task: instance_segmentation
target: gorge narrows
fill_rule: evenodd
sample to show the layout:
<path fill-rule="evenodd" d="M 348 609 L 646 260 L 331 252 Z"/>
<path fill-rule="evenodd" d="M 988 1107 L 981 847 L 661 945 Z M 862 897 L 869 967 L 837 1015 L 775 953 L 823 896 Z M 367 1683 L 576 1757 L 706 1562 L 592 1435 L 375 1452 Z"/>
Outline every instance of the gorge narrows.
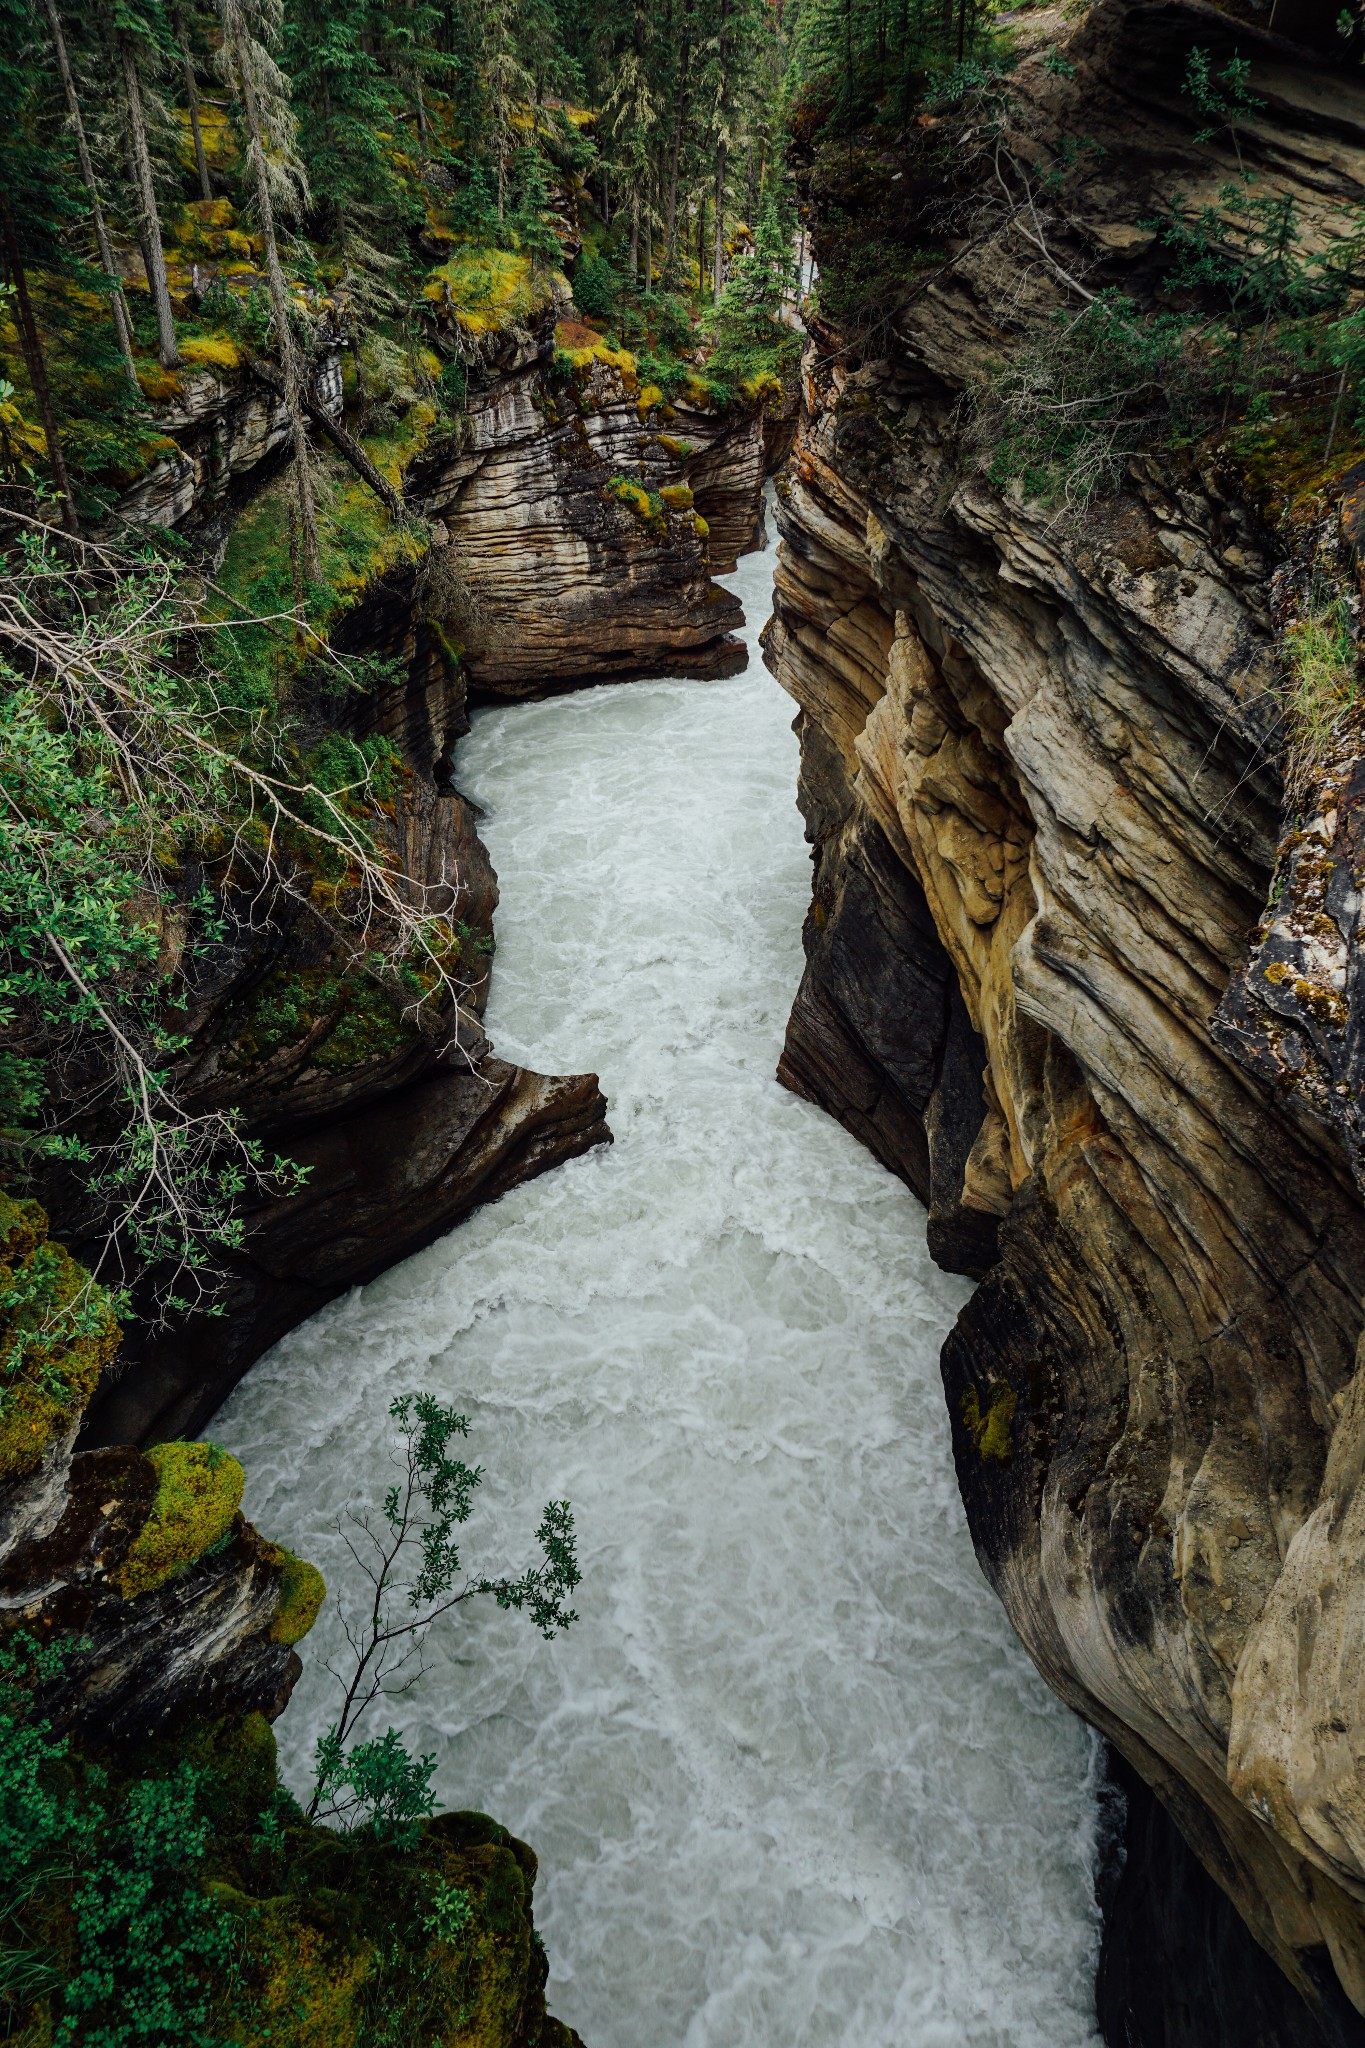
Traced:
<path fill-rule="evenodd" d="M 577 1626 L 553 1644 L 488 1604 L 432 1638 L 425 1677 L 388 1714 L 416 1749 L 435 1753 L 441 1803 L 483 1806 L 535 1844 L 553 2008 L 598 2048 L 1025 2048 L 1091 2048 L 1093 2023 L 1095 1795 L 1092 1739 L 1044 1687 L 975 1566 L 953 1471 L 937 1354 L 967 1288 L 931 1265 L 920 1205 L 840 1127 L 772 1079 L 799 970 L 809 867 L 793 797 L 797 764 L 788 703 L 755 650 L 774 567 L 769 549 L 728 580 L 745 604 L 749 668 L 728 682 L 653 681 L 483 710 L 455 763 L 459 786 L 479 802 L 502 893 L 489 1025 L 501 1052 L 547 1071 L 600 1070 L 617 1142 L 514 1191 L 375 1283 L 325 1309 L 258 1363 L 210 1428 L 247 1465 L 249 1513 L 322 1567 L 331 1589 L 292 1708 L 277 1729 L 287 1777 L 302 1790 L 314 1741 L 332 1713 L 336 1604 L 353 1584 L 334 1518 L 383 1492 L 390 1400 L 427 1387 L 471 1416 L 470 1456 L 487 1469 L 467 1556 L 491 1569 L 520 1559 L 544 1499 L 573 1500 L 584 1573 Z"/>

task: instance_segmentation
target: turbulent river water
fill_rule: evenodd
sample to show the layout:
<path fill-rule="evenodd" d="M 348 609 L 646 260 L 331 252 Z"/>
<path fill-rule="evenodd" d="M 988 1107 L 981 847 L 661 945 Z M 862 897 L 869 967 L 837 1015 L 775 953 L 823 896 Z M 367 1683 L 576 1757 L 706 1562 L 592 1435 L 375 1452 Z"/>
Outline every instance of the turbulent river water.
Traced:
<path fill-rule="evenodd" d="M 651 681 L 481 712 L 457 762 L 460 785 L 479 800 L 502 891 L 489 1027 L 500 1054 L 547 1071 L 600 1070 L 617 1142 L 512 1193 L 423 1254 L 314 1318 L 254 1367 L 211 1431 L 246 1461 L 249 1510 L 263 1528 L 321 1565 L 335 1594 L 348 1584 L 334 1516 L 383 1494 L 390 1399 L 425 1386 L 470 1414 L 470 1454 L 487 1468 L 468 1559 L 500 1568 L 525 1556 L 544 1500 L 570 1497 L 581 1537 L 580 1622 L 554 1643 L 484 1602 L 432 1640 L 427 1675 L 383 1716 L 436 1758 L 441 1802 L 486 1809 L 534 1845 L 541 1861 L 535 1911 L 551 1957 L 550 2008 L 603 2048 L 1093 2048 L 1095 1799 L 1089 1739 L 1041 1685 L 977 1571 L 955 1488 L 936 1352 L 966 1290 L 930 1264 L 919 1204 L 830 1119 L 777 1087 L 772 1074 L 799 973 L 809 869 L 797 811 L 791 706 L 753 651 L 748 671 L 729 682 Z M 305 1648 L 306 1672 L 279 1732 L 286 1771 L 300 1788 L 335 1691 L 321 1661 L 335 1641 L 334 1599 Z M 772 553 L 748 557 L 735 578 L 754 642 L 769 604 Z"/>

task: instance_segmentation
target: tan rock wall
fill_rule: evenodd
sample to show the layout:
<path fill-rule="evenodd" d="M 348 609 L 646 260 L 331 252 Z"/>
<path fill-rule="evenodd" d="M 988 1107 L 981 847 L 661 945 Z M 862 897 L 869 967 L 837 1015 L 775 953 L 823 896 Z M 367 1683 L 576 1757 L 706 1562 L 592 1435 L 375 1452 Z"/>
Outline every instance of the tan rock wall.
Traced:
<path fill-rule="evenodd" d="M 1361 1574 L 1365 1396 L 1354 1374 L 1365 1284 L 1365 1217 L 1344 1155 L 1322 1124 L 1237 1064 L 1211 1023 L 1264 904 L 1280 822 L 1273 747 L 1272 644 L 1254 519 L 1221 478 L 1194 465 L 1137 465 L 1121 497 L 1071 523 L 990 486 L 963 454 L 958 396 L 964 368 L 999 347 L 995 309 L 1013 252 L 994 245 L 924 297 L 887 358 L 868 365 L 817 327 L 807 359 L 806 405 L 781 512 L 784 545 L 768 659 L 801 708 L 804 802 L 817 862 L 806 979 L 791 1024 L 783 1076 L 834 1109 L 916 1185 L 936 1214 L 999 1221 L 999 1255 L 944 1350 L 959 1477 L 980 1556 L 1031 1655 L 1055 1689 L 1115 1741 L 1158 1792 L 1262 1943 L 1310 1998 L 1333 1976 L 1365 2013 L 1365 1587 Z M 921 904 L 968 1013 L 981 1085 L 971 1130 L 956 1112 L 951 1191 L 935 1116 L 952 1050 L 947 1008 L 916 993 L 938 970 L 914 907 Z M 1104 133 L 1123 26 L 1180 10 L 1096 8 L 1074 46 L 1094 132 Z M 1365 194 L 1365 121 L 1356 142 L 1333 141 L 1330 177 Z M 1120 111 L 1157 160 L 1171 108 L 1129 100 Z M 1102 245 L 1103 209 L 1140 203 L 1116 186 L 1095 191 L 1091 246 Z M 1289 124 L 1307 89 L 1284 68 L 1270 81 Z M 925 1135 L 891 1140 L 890 1089 Z M 1002 1458 L 973 1421 L 994 1408 L 1008 1429 Z M 867 878 L 902 920 L 866 915 Z M 1059 90 L 1037 66 L 1040 104 Z"/>

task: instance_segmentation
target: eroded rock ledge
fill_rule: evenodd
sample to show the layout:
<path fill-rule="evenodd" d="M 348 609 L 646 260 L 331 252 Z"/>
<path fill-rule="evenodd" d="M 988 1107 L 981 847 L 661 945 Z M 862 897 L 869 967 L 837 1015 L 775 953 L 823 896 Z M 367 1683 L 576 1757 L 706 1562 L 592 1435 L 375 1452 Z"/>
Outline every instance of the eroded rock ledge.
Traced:
<path fill-rule="evenodd" d="M 1271 540 L 1226 477 L 1191 460 L 1136 464 L 1121 495 L 1076 527 L 989 485 L 962 448 L 962 385 L 1001 351 L 1000 305 L 1046 304 L 1056 284 L 1019 239 L 1001 232 L 967 251 L 912 304 L 894 344 L 873 363 L 817 326 L 806 361 L 806 408 L 780 510 L 783 545 L 767 659 L 800 705 L 801 798 L 816 863 L 806 967 L 780 1070 L 787 1083 L 830 1108 L 929 1203 L 931 1245 L 944 1264 L 985 1277 L 942 1355 L 958 1473 L 978 1554 L 1033 1659 L 1058 1694 L 1107 1735 L 1157 1797 L 1297 1994 L 1278 2019 L 1267 1995 L 1257 2021 L 1264 2043 L 1365 2039 L 1365 1724 L 1358 1695 L 1365 1634 L 1356 1520 L 1365 1408 L 1356 1362 L 1365 1274 L 1365 1212 L 1334 1132 L 1237 1058 L 1212 1021 L 1262 915 L 1281 823 L 1273 750 Z M 1212 190 L 1231 170 L 1192 135 L 1178 83 L 1190 46 L 1230 44 L 1231 25 L 1207 6 L 1100 1 L 1065 48 L 1071 78 L 1041 61 L 1061 19 L 1039 17 L 1040 53 L 1019 71 L 1027 160 L 1040 176 L 1069 133 L 1087 132 L 1106 152 L 1073 211 L 1064 259 L 1088 263 L 1091 286 L 1126 283 L 1135 245 L 1116 231 L 1174 189 Z M 1352 84 L 1327 94 L 1323 66 L 1239 24 L 1235 32 L 1269 111 L 1242 139 L 1266 192 L 1296 191 L 1308 220 L 1338 220 L 1365 199 L 1365 96 Z M 1222 2039 L 1216 1960 L 1201 1999 L 1114 2041 L 1202 2044 Z"/>
<path fill-rule="evenodd" d="M 596 1076 L 545 1077 L 498 1061 L 481 1029 L 497 888 L 472 807 L 455 786 L 470 694 L 513 698 L 653 672 L 725 675 L 743 664 L 740 603 L 715 582 L 756 539 L 764 479 L 789 427 L 755 405 L 722 412 L 666 403 L 625 358 L 576 324 L 561 282 L 529 329 L 511 325 L 470 349 L 466 407 L 450 428 L 433 435 L 403 480 L 408 504 L 426 520 L 433 541 L 420 560 L 374 576 L 331 633 L 339 651 L 386 656 L 403 680 L 355 702 L 344 717 L 358 737 L 382 730 L 401 751 L 407 774 L 393 804 L 394 849 L 407 876 L 445 895 L 444 914 L 469 933 L 468 985 L 458 1026 L 342 1063 L 328 1056 L 336 1017 L 260 1057 L 251 1052 L 253 1007 L 286 979 L 326 966 L 290 912 L 192 992 L 184 1095 L 196 1109 L 239 1107 L 250 1134 L 309 1170 L 304 1189 L 251 1211 L 220 1317 L 155 1333 L 135 1322 L 86 1422 L 85 1445 L 152 1441 L 199 1430 L 262 1351 L 332 1298 L 435 1240 L 475 1206 L 611 1137 Z M 241 508 L 275 476 L 286 439 L 281 405 L 243 369 L 188 373 L 162 424 L 179 447 L 120 508 L 125 520 L 183 526 L 216 559 Z M 95 1257 L 98 1242 L 77 1190 L 57 1176 L 42 1190 L 56 1226 L 81 1256 Z M 314 399 L 334 411 L 343 396 L 338 339 L 317 364 Z M 556 338 L 591 344 L 570 355 Z"/>

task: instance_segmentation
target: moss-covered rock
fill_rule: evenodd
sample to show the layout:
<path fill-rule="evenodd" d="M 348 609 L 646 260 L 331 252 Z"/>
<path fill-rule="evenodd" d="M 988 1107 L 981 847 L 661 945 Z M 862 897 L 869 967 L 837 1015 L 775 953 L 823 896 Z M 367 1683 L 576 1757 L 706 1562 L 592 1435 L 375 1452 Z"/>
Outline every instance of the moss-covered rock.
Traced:
<path fill-rule="evenodd" d="M 981 1460 L 1008 1464 L 1012 1454 L 1012 1423 L 1017 1404 L 1016 1392 L 1004 1382 L 993 1382 L 983 1403 L 975 1388 L 968 1388 L 962 1397 L 960 1411 L 964 1425 Z"/>
<path fill-rule="evenodd" d="M 298 1558 L 283 1545 L 266 1546 L 267 1559 L 280 1569 L 280 1599 L 279 1612 L 270 1632 L 270 1640 L 293 1646 L 304 1637 L 313 1626 L 327 1591 L 323 1576 L 314 1565 Z"/>
<path fill-rule="evenodd" d="M 48 1242 L 48 1218 L 37 1202 L 16 1200 L 0 1193 L 0 1482 L 17 1478 L 37 1467 L 50 1443 L 76 1420 L 94 1391 L 104 1367 L 116 1350 L 121 1336 L 112 1298 L 62 1246 Z"/>
<path fill-rule="evenodd" d="M 157 1445 L 147 1454 L 157 1473 L 157 1491 L 148 1518 L 130 1546 L 115 1581 L 126 1598 L 155 1590 L 230 1537 L 244 1491 L 245 1476 L 240 1463 L 225 1450 L 208 1442 L 172 1443 Z"/>

